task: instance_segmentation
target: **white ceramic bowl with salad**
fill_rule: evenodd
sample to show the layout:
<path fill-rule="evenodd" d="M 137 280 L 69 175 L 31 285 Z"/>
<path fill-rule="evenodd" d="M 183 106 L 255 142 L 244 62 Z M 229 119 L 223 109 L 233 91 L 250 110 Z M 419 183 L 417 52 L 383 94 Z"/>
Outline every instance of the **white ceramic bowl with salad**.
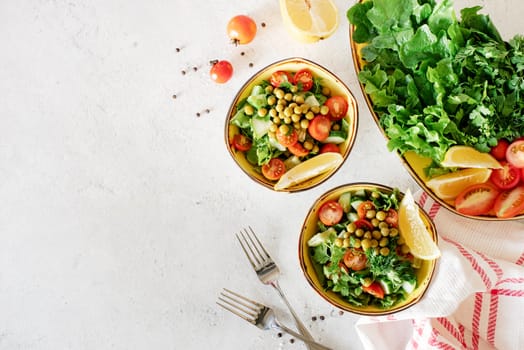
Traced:
<path fill-rule="evenodd" d="M 356 100 L 347 86 L 336 76 L 325 68 L 311 61 L 301 58 L 289 58 L 274 63 L 264 68 L 252 76 L 242 87 L 231 104 L 225 124 L 225 138 L 229 153 L 241 169 L 254 181 L 272 190 L 290 192 L 305 190 L 321 183 L 334 174 L 348 156 L 355 140 L 358 124 L 358 110 Z"/>
<path fill-rule="evenodd" d="M 361 0 L 348 10 L 347 15 L 350 22 L 350 42 L 354 65 L 366 102 L 377 125 L 388 140 L 388 148 L 397 153 L 414 180 L 440 204 L 456 214 L 473 219 L 495 221 L 524 219 L 524 126 L 522 118 L 524 85 L 513 83 L 522 80 L 521 60 L 524 36 L 516 35 L 508 40 L 500 37 L 495 20 L 477 4 L 455 10 L 453 1 L 429 2 L 421 3 L 396 0 L 374 2 Z M 401 37 L 402 41 L 387 39 Z"/>
<path fill-rule="evenodd" d="M 314 202 L 305 219 L 299 239 L 299 259 L 301 267 L 308 282 L 317 293 L 329 303 L 343 310 L 364 315 L 381 315 L 393 313 L 407 308 L 418 302 L 423 296 L 431 281 L 438 259 L 419 259 L 414 257 L 404 240 L 398 224 L 398 213 L 400 202 L 404 195 L 399 190 L 373 183 L 357 183 L 339 186 L 327 192 Z M 417 206 L 418 213 L 433 241 L 437 243 L 437 232 L 432 220 L 421 208 Z"/>

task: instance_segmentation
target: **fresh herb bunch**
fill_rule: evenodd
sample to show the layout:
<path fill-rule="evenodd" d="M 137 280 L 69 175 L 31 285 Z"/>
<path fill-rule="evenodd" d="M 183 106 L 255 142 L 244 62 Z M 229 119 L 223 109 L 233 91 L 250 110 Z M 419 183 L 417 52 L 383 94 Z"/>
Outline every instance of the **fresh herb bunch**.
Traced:
<path fill-rule="evenodd" d="M 365 64 L 358 76 L 372 102 L 381 124 L 389 139 L 388 149 L 403 153 L 410 150 L 432 159 L 438 164 L 450 146 L 455 144 L 470 145 L 485 153 L 502 138 L 512 140 L 524 134 L 524 36 L 517 35 L 507 43 L 503 40 L 489 16 L 478 13 L 480 6 L 461 9 L 461 21 L 456 18 L 451 0 L 436 1 L 432 0 L 369 0 L 355 4 L 347 11 L 347 18 L 356 27 L 351 38 L 357 43 L 364 44 L 360 54 Z"/>

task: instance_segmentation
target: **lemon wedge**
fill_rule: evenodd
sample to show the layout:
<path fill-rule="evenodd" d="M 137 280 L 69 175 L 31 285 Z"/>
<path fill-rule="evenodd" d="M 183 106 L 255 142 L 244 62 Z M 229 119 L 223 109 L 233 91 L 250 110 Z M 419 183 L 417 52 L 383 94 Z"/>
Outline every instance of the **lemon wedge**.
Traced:
<path fill-rule="evenodd" d="M 301 42 L 308 43 L 315 42 L 319 40 L 328 38 L 337 29 L 339 21 L 338 14 L 338 10 L 332 0 L 280 0 L 280 9 L 284 24 L 294 38 Z"/>
<path fill-rule="evenodd" d="M 468 186 L 486 182 L 490 177 L 492 170 L 487 168 L 469 168 L 467 169 L 463 169 L 450 173 L 434 177 L 427 181 L 426 184 L 439 198 L 446 200 L 455 198 L 463 190 Z"/>
<path fill-rule="evenodd" d="M 449 148 L 445 155 L 444 159 L 441 163 L 442 166 L 447 167 L 472 168 L 502 168 L 501 164 L 490 154 L 481 152 L 470 146 L 458 145 Z"/>
<path fill-rule="evenodd" d="M 274 189 L 278 191 L 286 189 L 294 185 L 301 183 L 319 175 L 323 174 L 338 167 L 343 162 L 343 158 L 341 154 L 333 152 L 320 154 L 301 163 L 295 166 L 283 174 L 279 181 L 274 185 Z"/>
<path fill-rule="evenodd" d="M 405 194 L 399 205 L 398 218 L 399 230 L 412 255 L 417 258 L 425 260 L 432 260 L 438 258 L 441 254 L 439 249 L 423 221 L 421 217 L 420 218 L 419 208 L 416 204 L 410 190 L 408 189 Z"/>

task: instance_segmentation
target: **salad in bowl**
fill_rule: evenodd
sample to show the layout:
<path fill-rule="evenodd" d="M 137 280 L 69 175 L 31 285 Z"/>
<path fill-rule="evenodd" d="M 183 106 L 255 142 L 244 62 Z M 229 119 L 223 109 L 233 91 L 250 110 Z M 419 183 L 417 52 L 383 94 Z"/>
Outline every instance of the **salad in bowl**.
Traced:
<path fill-rule="evenodd" d="M 257 182 L 273 190 L 292 192 L 307 189 L 324 181 L 338 169 L 350 152 L 356 135 L 358 121 L 356 100 L 343 82 L 326 69 L 315 63 L 301 58 L 291 58 L 274 63 L 264 68 L 253 76 L 240 90 L 230 107 L 226 121 L 225 135 L 229 153 L 244 172 Z"/>

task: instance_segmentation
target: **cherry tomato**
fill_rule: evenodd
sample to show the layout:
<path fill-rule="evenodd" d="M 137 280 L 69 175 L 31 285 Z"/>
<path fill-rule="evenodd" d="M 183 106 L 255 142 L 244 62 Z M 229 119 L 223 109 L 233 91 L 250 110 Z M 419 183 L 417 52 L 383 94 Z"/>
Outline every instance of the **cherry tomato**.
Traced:
<path fill-rule="evenodd" d="M 490 179 L 493 184 L 500 189 L 505 190 L 510 189 L 514 187 L 519 183 L 521 176 L 521 170 L 513 166 L 509 163 L 505 161 L 501 161 L 502 168 L 498 169 L 493 169 L 491 174 Z"/>
<path fill-rule="evenodd" d="M 455 208 L 460 213 L 468 215 L 485 215 L 492 209 L 496 199 L 500 192 L 496 187 L 488 183 L 483 183 L 469 186 L 460 193 L 455 200 Z"/>
<path fill-rule="evenodd" d="M 294 155 L 298 157 L 303 157 L 309 154 L 309 150 L 306 149 L 300 142 L 296 142 L 295 144 L 288 146 L 288 150 Z"/>
<path fill-rule="evenodd" d="M 292 77 L 290 73 L 286 71 L 285 71 L 280 70 L 275 72 L 271 75 L 269 80 L 271 85 L 274 87 L 279 87 L 283 84 L 292 82 Z"/>
<path fill-rule="evenodd" d="M 234 148 L 240 151 L 247 151 L 251 148 L 252 144 L 249 138 L 246 136 L 242 134 L 236 134 L 233 139 L 233 144 Z"/>
<path fill-rule="evenodd" d="M 506 152 L 510 142 L 505 139 L 501 139 L 497 141 L 497 145 L 491 148 L 490 153 L 495 159 L 500 160 L 505 160 L 506 158 Z"/>
<path fill-rule="evenodd" d="M 506 151 L 506 159 L 509 163 L 518 168 L 524 168 L 524 140 L 518 140 L 513 142 L 508 146 L 508 147 Z"/>
<path fill-rule="evenodd" d="M 314 139 L 318 141 L 322 141 L 326 139 L 329 135 L 331 128 L 331 122 L 329 118 L 323 115 L 316 115 L 310 122 L 308 128 L 309 133 Z"/>
<path fill-rule="evenodd" d="M 298 142 L 298 135 L 294 128 L 288 133 L 282 133 L 279 128 L 276 133 L 276 138 L 278 142 L 282 145 L 286 147 L 293 145 Z"/>
<path fill-rule="evenodd" d="M 322 145 L 322 147 L 320 149 L 320 153 L 325 153 L 329 152 L 340 153 L 340 149 L 339 148 L 336 144 L 330 143 L 329 143 Z"/>
<path fill-rule="evenodd" d="M 368 200 L 366 200 L 359 204 L 357 208 L 357 213 L 359 218 L 366 218 L 366 213 L 370 210 L 375 210 L 375 206 L 373 202 Z"/>
<path fill-rule="evenodd" d="M 318 215 L 322 223 L 327 226 L 331 226 L 339 223 L 343 216 L 343 208 L 336 200 L 332 200 L 325 203 L 320 207 Z"/>
<path fill-rule="evenodd" d="M 363 270 L 366 266 L 367 260 L 367 258 L 364 252 L 360 250 L 350 249 L 348 249 L 345 253 L 343 257 L 343 261 L 345 266 L 350 269 L 357 271 Z"/>
<path fill-rule="evenodd" d="M 309 69 L 303 69 L 296 72 L 293 78 L 293 84 L 298 86 L 299 90 L 305 91 L 309 91 L 313 86 L 313 75 Z"/>
<path fill-rule="evenodd" d="M 223 60 L 219 61 L 217 60 L 215 61 L 211 61 L 212 66 L 210 72 L 211 79 L 217 83 L 225 83 L 232 77 L 233 73 L 233 67 L 229 61 Z"/>
<path fill-rule="evenodd" d="M 394 227 L 398 227 L 398 213 L 395 209 L 391 208 L 386 213 L 387 215 L 385 219 L 385 222 Z"/>
<path fill-rule="evenodd" d="M 370 221 L 369 221 L 365 219 L 358 219 L 353 222 L 358 230 L 358 228 L 360 228 L 364 230 L 373 230 L 374 227 L 373 226 Z"/>
<path fill-rule="evenodd" d="M 277 158 L 272 158 L 270 161 L 262 166 L 262 173 L 267 179 L 272 180 L 278 180 L 285 173 L 286 169 L 284 162 L 281 159 Z"/>
<path fill-rule="evenodd" d="M 384 291 L 382 287 L 379 282 L 375 281 L 368 286 L 363 286 L 362 289 L 363 291 L 372 295 L 377 298 L 382 299 L 384 298 Z"/>
<path fill-rule="evenodd" d="M 348 103 L 344 97 L 340 96 L 333 96 L 329 98 L 328 98 L 325 104 L 329 109 L 329 114 L 332 120 L 337 121 L 337 120 L 341 120 L 346 114 L 348 110 Z"/>
<path fill-rule="evenodd" d="M 524 186 L 519 186 L 511 190 L 507 191 L 500 194 L 497 198 L 494 204 L 494 210 L 497 217 L 502 218 L 508 218 L 513 217 L 524 212 Z"/>
<path fill-rule="evenodd" d="M 255 21 L 248 16 L 244 15 L 238 15 L 230 19 L 227 26 L 227 31 L 228 35 L 231 39 L 234 44 L 246 44 L 252 41 L 255 36 L 257 31 L 257 27 Z"/>

